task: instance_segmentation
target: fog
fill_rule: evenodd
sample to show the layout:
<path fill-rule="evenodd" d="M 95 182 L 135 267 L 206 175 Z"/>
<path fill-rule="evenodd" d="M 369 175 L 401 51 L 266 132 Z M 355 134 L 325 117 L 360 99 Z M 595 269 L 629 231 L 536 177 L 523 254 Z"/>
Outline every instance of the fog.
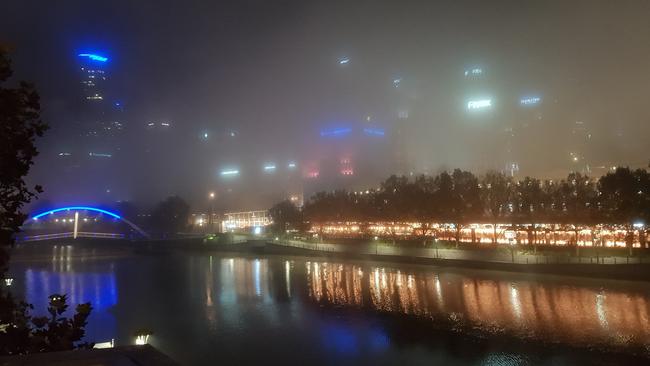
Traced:
<path fill-rule="evenodd" d="M 389 174 L 426 174 L 459 167 L 479 174 L 493 168 L 520 177 L 558 178 L 577 170 L 597 177 L 614 165 L 646 167 L 650 159 L 650 114 L 647 100 L 650 93 L 650 2 L 642 0 L 608 1 L 321 1 L 25 1 L 5 1 L 0 7 L 0 42 L 10 45 L 16 79 L 33 81 L 42 95 L 43 118 L 53 127 L 38 144 L 41 152 L 29 180 L 45 187 L 42 199 L 57 203 L 153 202 L 171 194 L 179 194 L 199 208 L 205 207 L 208 192 L 217 192 L 219 205 L 225 210 L 262 209 L 281 199 L 325 189 L 375 187 Z M 93 52 L 107 57 L 104 102 L 121 103 L 118 119 L 124 128 L 114 137 L 90 140 L 82 136 L 88 115 L 79 72 L 80 52 Z M 490 100 L 487 108 L 468 109 L 469 100 Z M 110 151 L 110 159 L 87 159 L 89 152 Z M 221 175 L 227 169 L 239 172 L 233 176 Z"/>

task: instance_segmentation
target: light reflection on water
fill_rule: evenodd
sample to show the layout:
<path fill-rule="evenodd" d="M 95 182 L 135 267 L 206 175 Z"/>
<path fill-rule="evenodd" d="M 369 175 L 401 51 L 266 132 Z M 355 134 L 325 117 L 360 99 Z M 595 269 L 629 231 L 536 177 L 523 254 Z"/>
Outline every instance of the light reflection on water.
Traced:
<path fill-rule="evenodd" d="M 74 257 L 74 247 L 70 245 L 59 245 L 51 247 L 52 253 L 49 268 L 45 266 L 29 267 L 24 271 L 24 295 L 28 302 L 34 305 L 34 314 L 46 314 L 48 303 L 48 296 L 55 293 L 67 295 L 71 311 L 78 304 L 90 302 L 93 308 L 89 322 L 101 324 L 101 327 L 89 327 L 87 334 L 88 339 L 94 339 L 98 341 L 110 340 L 115 334 L 116 325 L 114 317 L 110 314 L 110 310 L 118 303 L 118 291 L 113 263 L 103 263 L 90 271 L 77 272 L 74 264 L 80 261 Z"/>
<path fill-rule="evenodd" d="M 429 318 L 444 317 L 459 317 L 468 321 L 475 327 L 512 332 L 521 336 L 545 337 L 550 341 L 563 341 L 573 343 L 627 343 L 650 347 L 650 317 L 648 293 L 588 287 L 569 286 L 546 281 L 483 279 L 456 273 L 421 271 L 406 274 L 399 270 L 380 267 L 365 267 L 349 264 L 306 262 L 310 295 L 316 301 L 325 301 L 335 305 L 361 306 L 369 301 L 364 297 L 364 286 L 368 286 L 371 306 L 377 310 Z M 361 274 L 365 270 L 371 274 L 364 278 Z"/>
<path fill-rule="evenodd" d="M 249 362 L 264 360 L 264 353 L 287 348 L 283 356 L 297 362 L 331 364 L 354 356 L 366 361 L 374 356 L 379 364 L 390 364 L 391 357 L 432 357 L 440 362 L 473 364 L 516 363 L 527 355 L 508 350 L 464 351 L 462 355 L 450 354 L 442 342 L 425 354 L 411 339 L 395 341 L 402 336 L 376 316 L 382 314 L 405 315 L 434 323 L 439 319 L 446 319 L 448 324 L 461 324 L 484 334 L 508 334 L 516 337 L 564 344 L 648 347 L 650 343 L 649 285 L 546 277 L 535 281 L 531 276 L 484 271 L 449 271 L 441 268 L 345 263 L 300 258 L 264 257 L 257 258 L 204 255 L 95 260 L 90 256 L 74 257 L 75 247 L 52 247 L 52 257 L 44 263 L 27 262 L 11 269 L 22 268 L 25 298 L 36 305 L 36 313 L 44 313 L 48 294 L 67 293 L 72 304 L 91 301 L 95 310 L 89 320 L 88 339 L 99 342 L 115 338 L 118 344 L 131 344 L 129 336 L 136 328 L 147 327 L 154 331 L 151 343 L 183 362 L 206 364 L 220 358 L 225 349 Z M 337 308 L 354 309 L 355 313 L 337 313 Z M 252 345 L 260 349 L 259 353 L 249 352 Z M 323 306 L 334 308 L 334 312 L 322 310 Z M 293 354 L 294 348 L 309 352 Z M 413 344 L 414 352 L 403 344 Z"/>

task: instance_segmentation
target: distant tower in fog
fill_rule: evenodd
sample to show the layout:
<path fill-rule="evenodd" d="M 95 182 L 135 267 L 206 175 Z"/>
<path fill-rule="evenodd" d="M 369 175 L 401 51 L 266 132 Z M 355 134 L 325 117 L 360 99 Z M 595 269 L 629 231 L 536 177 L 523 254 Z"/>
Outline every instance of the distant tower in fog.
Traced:
<path fill-rule="evenodd" d="M 111 155 L 116 143 L 113 138 L 121 133 L 123 129 L 123 117 L 124 107 L 121 102 L 109 99 L 108 82 L 109 77 L 107 67 L 109 59 L 103 55 L 92 53 L 79 53 L 78 58 L 81 83 L 82 109 L 79 124 L 79 134 L 88 139 L 85 143 L 88 155 L 92 157 L 94 153 L 106 155 Z"/>
<path fill-rule="evenodd" d="M 106 69 L 108 58 L 100 55 L 87 53 L 78 53 L 81 75 L 81 83 L 83 86 L 83 95 L 86 100 L 101 103 L 105 97 L 105 85 L 108 77 Z"/>
<path fill-rule="evenodd" d="M 588 156 L 589 152 L 589 147 L 592 141 L 592 135 L 587 125 L 582 121 L 577 121 L 573 124 L 571 132 L 572 138 L 571 142 L 572 146 L 569 155 L 573 168 L 570 170 L 586 174 L 590 174 L 592 169 L 590 165 L 590 160 Z"/>

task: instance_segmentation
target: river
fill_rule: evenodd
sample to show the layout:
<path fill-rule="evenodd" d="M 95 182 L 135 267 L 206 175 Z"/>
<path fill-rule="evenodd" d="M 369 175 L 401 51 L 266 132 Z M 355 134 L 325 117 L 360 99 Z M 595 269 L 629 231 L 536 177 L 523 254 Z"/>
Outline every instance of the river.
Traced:
<path fill-rule="evenodd" d="M 129 251 L 76 245 L 31 244 L 18 250 L 10 269 L 13 279 L 12 292 L 35 305 L 35 313 L 44 313 L 48 294 L 65 292 L 73 304 L 90 301 L 94 308 L 87 329 L 87 340 L 98 342 L 114 339 L 117 345 L 133 344 L 136 330 L 146 328 L 153 332 L 150 343 L 179 362 L 190 365 L 294 364 L 317 365 L 403 365 L 458 364 L 463 365 L 578 364 L 626 364 L 647 362 L 650 354 L 650 283 L 486 271 L 309 257 L 219 253 L 133 254 Z"/>

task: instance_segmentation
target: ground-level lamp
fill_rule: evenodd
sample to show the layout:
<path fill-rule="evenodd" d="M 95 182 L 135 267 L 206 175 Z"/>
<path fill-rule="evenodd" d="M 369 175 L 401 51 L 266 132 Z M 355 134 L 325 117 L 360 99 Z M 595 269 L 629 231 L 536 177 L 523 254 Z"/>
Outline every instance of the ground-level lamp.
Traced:
<path fill-rule="evenodd" d="M 135 332 L 135 344 L 138 345 L 144 345 L 148 344 L 149 337 L 153 334 L 153 332 L 147 329 L 140 329 Z"/>

